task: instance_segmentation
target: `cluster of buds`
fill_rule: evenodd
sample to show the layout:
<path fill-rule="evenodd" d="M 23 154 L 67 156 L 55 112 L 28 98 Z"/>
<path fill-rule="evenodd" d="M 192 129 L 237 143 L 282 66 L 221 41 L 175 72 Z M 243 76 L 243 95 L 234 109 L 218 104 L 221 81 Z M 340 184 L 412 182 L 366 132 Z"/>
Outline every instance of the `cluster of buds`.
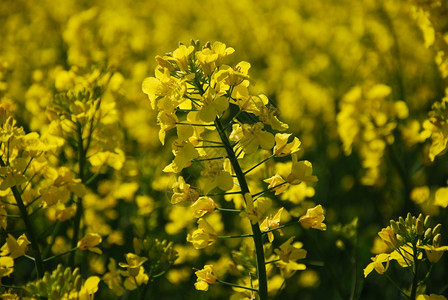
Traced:
<path fill-rule="evenodd" d="M 438 224 L 432 228 L 430 226 L 430 217 L 428 214 L 425 218 L 421 213 L 418 217 L 412 216 L 409 212 L 404 220 L 400 215 L 398 221 L 390 220 L 390 226 L 395 236 L 395 240 L 392 236 L 389 240 L 383 239 L 391 248 L 396 248 L 410 243 L 419 247 L 426 245 L 432 245 L 436 247 L 440 246 L 441 236 L 440 232 L 442 225 Z"/>
<path fill-rule="evenodd" d="M 52 273 L 46 272 L 42 279 L 32 282 L 27 285 L 25 290 L 33 296 L 37 295 L 44 298 L 53 299 L 67 299 L 73 297 L 83 297 L 79 295 L 87 296 L 92 295 L 97 291 L 100 279 L 96 276 L 89 277 L 85 282 L 81 276 L 79 268 L 75 268 L 73 271 L 69 268 L 59 265 Z"/>
<path fill-rule="evenodd" d="M 138 256 L 142 256 L 148 258 L 147 263 L 149 266 L 148 270 L 147 270 L 149 274 L 153 274 L 152 279 L 158 277 L 165 273 L 174 263 L 178 257 L 178 253 L 174 250 L 174 246 L 172 242 L 168 242 L 165 240 L 161 241 L 157 239 L 148 239 L 140 240 L 134 237 L 134 250 Z"/>

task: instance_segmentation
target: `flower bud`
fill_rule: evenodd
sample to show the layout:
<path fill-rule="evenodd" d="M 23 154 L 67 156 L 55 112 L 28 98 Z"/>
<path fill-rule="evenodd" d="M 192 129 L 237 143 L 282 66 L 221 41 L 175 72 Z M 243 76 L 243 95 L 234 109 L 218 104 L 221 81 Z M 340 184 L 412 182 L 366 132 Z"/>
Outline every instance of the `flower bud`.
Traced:
<path fill-rule="evenodd" d="M 74 282 L 74 287 L 76 291 L 80 291 L 82 287 L 82 277 L 79 275 L 77 275 Z"/>
<path fill-rule="evenodd" d="M 405 225 L 406 224 L 404 219 L 400 216 L 399 219 L 399 223 L 403 225 L 404 227 Z"/>
<path fill-rule="evenodd" d="M 432 233 L 434 236 L 437 235 L 441 230 L 442 226 L 440 223 L 436 225 L 433 229 Z"/>
<path fill-rule="evenodd" d="M 423 230 L 424 230 L 422 218 L 418 218 L 416 222 L 416 230 L 418 235 L 420 236 L 424 233 Z"/>
<path fill-rule="evenodd" d="M 424 240 L 428 240 L 431 236 L 432 232 L 432 230 L 433 229 L 429 228 L 425 231 L 424 236 Z"/>
<path fill-rule="evenodd" d="M 401 223 L 398 223 L 399 232 L 401 235 L 405 235 L 407 232 L 406 226 L 404 225 L 400 222 Z"/>
<path fill-rule="evenodd" d="M 437 247 L 440 245 L 441 239 L 441 235 L 439 232 L 438 235 L 437 233 L 433 239 L 433 245 Z"/>
<path fill-rule="evenodd" d="M 390 220 L 390 225 L 392 229 L 395 234 L 399 233 L 399 228 L 397 224 L 394 220 Z"/>
<path fill-rule="evenodd" d="M 428 214 L 425 218 L 424 223 L 424 227 L 429 227 L 430 223 L 430 217 Z"/>

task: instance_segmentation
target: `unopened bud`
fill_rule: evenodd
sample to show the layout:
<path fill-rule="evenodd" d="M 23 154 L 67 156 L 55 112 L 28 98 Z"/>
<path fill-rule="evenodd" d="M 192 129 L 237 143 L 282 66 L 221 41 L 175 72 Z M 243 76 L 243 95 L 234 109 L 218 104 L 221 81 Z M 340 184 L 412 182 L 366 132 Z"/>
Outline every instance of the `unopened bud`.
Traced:
<path fill-rule="evenodd" d="M 399 232 L 401 235 L 405 235 L 407 232 L 407 228 L 406 230 L 405 224 L 404 226 L 401 222 L 399 223 L 398 224 Z"/>
<path fill-rule="evenodd" d="M 74 283 L 74 287 L 76 291 L 80 291 L 82 287 L 82 278 L 79 274 L 75 279 Z"/>
<path fill-rule="evenodd" d="M 428 240 L 431 236 L 432 232 L 432 230 L 433 229 L 429 228 L 425 231 L 424 236 L 424 240 Z"/>
<path fill-rule="evenodd" d="M 405 221 L 400 215 L 399 220 L 399 224 L 402 224 L 404 227 L 406 225 Z"/>
<path fill-rule="evenodd" d="M 437 235 L 441 230 L 442 226 L 440 223 L 436 225 L 433 229 L 432 233 L 434 236 Z"/>
<path fill-rule="evenodd" d="M 80 274 L 80 270 L 78 267 L 74 269 L 72 273 L 72 277 L 75 278 Z"/>
<path fill-rule="evenodd" d="M 425 218 L 424 223 L 424 227 L 429 227 L 430 223 L 430 217 L 428 214 Z"/>
<path fill-rule="evenodd" d="M 397 234 L 396 236 L 397 240 L 401 243 L 399 244 L 404 244 L 406 242 L 404 238 L 404 237 L 399 234 Z"/>
<path fill-rule="evenodd" d="M 392 229 L 395 234 L 399 233 L 399 228 L 397 224 L 394 220 L 390 220 L 390 225 Z"/>
<path fill-rule="evenodd" d="M 435 236 L 433 240 L 433 245 L 437 247 L 440 245 L 441 241 L 441 234 L 439 233 L 436 235 Z"/>
<path fill-rule="evenodd" d="M 413 225 L 412 224 L 412 216 L 408 211 L 408 213 L 405 220 L 406 221 L 406 225 L 409 226 Z"/>
<path fill-rule="evenodd" d="M 423 230 L 424 230 L 422 218 L 418 218 L 416 222 L 416 230 L 418 235 L 420 236 L 424 233 Z"/>

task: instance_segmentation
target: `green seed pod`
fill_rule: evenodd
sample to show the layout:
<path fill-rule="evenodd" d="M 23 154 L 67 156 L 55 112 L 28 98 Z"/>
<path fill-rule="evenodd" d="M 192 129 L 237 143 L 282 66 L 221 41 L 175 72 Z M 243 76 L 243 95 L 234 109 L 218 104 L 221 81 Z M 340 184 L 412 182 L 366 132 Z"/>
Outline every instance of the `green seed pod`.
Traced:
<path fill-rule="evenodd" d="M 437 235 L 441 230 L 442 226 L 440 223 L 436 225 L 433 230 L 432 233 L 434 236 Z"/>
<path fill-rule="evenodd" d="M 424 227 L 429 227 L 430 223 L 430 217 L 428 214 L 425 218 L 424 223 Z"/>

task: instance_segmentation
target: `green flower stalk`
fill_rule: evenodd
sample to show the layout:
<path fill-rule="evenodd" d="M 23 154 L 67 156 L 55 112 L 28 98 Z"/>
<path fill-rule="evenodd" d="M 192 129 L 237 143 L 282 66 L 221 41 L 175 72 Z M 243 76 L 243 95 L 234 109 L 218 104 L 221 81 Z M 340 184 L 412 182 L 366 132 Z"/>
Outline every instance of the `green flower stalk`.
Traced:
<path fill-rule="evenodd" d="M 173 186 L 173 195 L 170 201 L 174 204 L 185 203 L 190 204 L 195 218 L 199 218 L 198 228 L 187 236 L 187 241 L 191 242 L 197 250 L 213 245 L 220 239 L 252 237 L 254 245 L 255 263 L 244 275 L 256 274 L 255 287 L 251 277 L 250 286 L 230 283 L 217 278 L 216 273 L 211 265 L 196 273 L 199 278 L 195 289 L 208 290 L 209 285 L 218 282 L 239 287 L 248 291 L 257 293 L 260 300 L 268 298 L 268 275 L 266 271 L 266 261 L 275 262 L 280 269 L 289 268 L 291 277 L 295 271 L 304 269 L 304 265 L 291 267 L 295 260 L 305 258 L 300 256 L 284 262 L 276 257 L 268 259 L 265 255 L 265 235 L 271 243 L 274 238 L 273 232 L 280 229 L 280 217 L 284 208 L 278 209 L 274 217 L 267 215 L 273 201 L 266 197 L 273 193 L 280 194 L 290 186 L 306 182 L 314 182 L 318 180 L 312 173 L 312 164 L 307 161 L 299 161 L 295 153 L 299 151 L 301 143 L 297 138 L 290 138 L 292 134 L 280 133 L 289 127 L 277 118 L 275 108 L 271 106 L 267 97 L 263 95 L 251 95 L 249 91 L 250 79 L 248 72 L 251 64 L 243 61 L 232 67 L 224 64 L 224 59 L 235 51 L 221 42 L 207 43 L 201 50 L 198 42 L 192 42 L 190 46 L 181 44 L 175 51 L 164 56 L 156 56 L 157 65 L 154 77 L 145 78 L 142 85 L 143 92 L 148 95 L 152 108 L 157 110 L 157 120 L 160 126 L 159 139 L 164 144 L 169 130 L 176 129 L 177 136 L 172 143 L 172 149 L 175 157 L 171 163 L 164 168 L 164 172 L 178 173 L 195 163 L 203 165 L 197 183 L 203 191 L 200 192 L 190 186 L 181 175 Z M 236 214 L 250 222 L 252 233 L 232 236 L 220 236 L 207 220 L 207 214 L 220 213 Z M 265 180 L 269 185 L 260 191 L 256 186 L 261 181 L 257 174 L 271 160 L 292 155 L 290 169 L 286 172 L 280 172 Z M 318 206 L 300 219 L 302 226 L 325 230 L 323 208 Z M 222 208 L 212 197 L 218 196 L 237 198 L 234 202 L 235 208 Z M 216 188 L 223 192 L 215 192 Z"/>

